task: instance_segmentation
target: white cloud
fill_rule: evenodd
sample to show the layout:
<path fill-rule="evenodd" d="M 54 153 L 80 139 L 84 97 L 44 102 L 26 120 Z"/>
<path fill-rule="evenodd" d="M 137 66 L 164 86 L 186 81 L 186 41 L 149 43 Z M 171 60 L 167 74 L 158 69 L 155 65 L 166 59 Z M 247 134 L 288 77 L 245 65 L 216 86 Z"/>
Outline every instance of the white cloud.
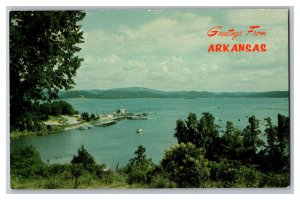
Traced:
<path fill-rule="evenodd" d="M 208 38 L 206 33 L 220 18 L 213 16 L 204 16 L 189 12 L 174 12 L 167 15 L 163 12 L 152 19 L 135 26 L 127 24 L 122 24 L 112 31 L 101 28 L 85 32 L 85 43 L 81 45 L 82 49 L 80 55 L 85 58 L 76 78 L 77 88 L 106 88 L 140 86 L 165 90 L 248 91 L 267 90 L 283 90 L 288 88 L 287 79 L 287 20 L 284 15 L 286 11 L 274 11 L 232 10 L 222 17 L 223 26 L 235 26 L 260 25 L 266 28 L 267 36 L 260 39 L 252 37 L 233 40 L 229 39 Z M 266 42 L 268 50 L 266 53 L 207 53 L 208 45 L 216 42 L 223 43 L 241 42 L 258 43 Z"/>
<path fill-rule="evenodd" d="M 227 19 L 230 24 L 235 25 L 245 26 L 258 25 L 265 26 L 286 24 L 288 19 L 288 10 L 286 9 L 244 9 L 236 10 L 232 9 L 234 10 L 230 10 L 227 16 Z"/>

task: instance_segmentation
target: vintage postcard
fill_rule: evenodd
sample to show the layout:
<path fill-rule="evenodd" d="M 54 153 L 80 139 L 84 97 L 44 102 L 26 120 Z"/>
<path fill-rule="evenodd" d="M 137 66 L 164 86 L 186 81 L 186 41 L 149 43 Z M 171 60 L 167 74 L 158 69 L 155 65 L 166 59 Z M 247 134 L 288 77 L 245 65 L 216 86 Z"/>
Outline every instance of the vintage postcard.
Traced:
<path fill-rule="evenodd" d="M 190 188 L 287 188 L 291 186 L 290 156 L 289 57 L 289 8 L 151 8 L 120 9 L 62 10 L 45 11 L 37 10 L 10 10 L 9 15 L 9 64 L 10 122 L 10 189 L 85 189 Z"/>

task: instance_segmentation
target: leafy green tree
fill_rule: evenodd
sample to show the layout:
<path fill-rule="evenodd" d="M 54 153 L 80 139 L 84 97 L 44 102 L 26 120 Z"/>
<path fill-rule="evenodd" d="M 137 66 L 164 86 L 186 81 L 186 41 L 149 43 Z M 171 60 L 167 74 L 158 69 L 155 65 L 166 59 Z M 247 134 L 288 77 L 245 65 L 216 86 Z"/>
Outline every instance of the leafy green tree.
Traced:
<path fill-rule="evenodd" d="M 42 161 L 39 153 L 35 147 L 33 146 L 26 146 L 24 147 L 17 147 L 11 152 L 10 157 L 10 164 L 11 174 L 26 178 L 28 178 L 38 176 L 43 176 L 44 174 L 45 167 L 46 167 Z"/>
<path fill-rule="evenodd" d="M 289 171 L 290 155 L 290 130 L 289 117 L 284 116 L 280 114 L 278 114 L 278 129 L 277 127 L 278 141 L 279 151 L 281 162 L 280 164 L 282 168 L 282 170 Z"/>
<path fill-rule="evenodd" d="M 214 122 L 214 118 L 212 114 L 205 112 L 200 120 L 198 121 L 195 113 L 190 113 L 186 121 L 181 120 L 177 120 L 176 131 L 174 135 L 178 140 L 178 144 L 183 143 L 187 143 L 189 142 L 194 144 L 198 147 L 204 148 L 206 151 L 206 156 L 210 159 L 217 159 L 220 152 L 220 139 L 218 129 L 219 128 Z"/>
<path fill-rule="evenodd" d="M 62 114 L 62 104 L 61 106 L 60 102 L 56 101 L 52 103 L 51 112 L 52 115 L 57 116 Z"/>
<path fill-rule="evenodd" d="M 196 141 L 195 143 L 197 147 L 205 148 L 206 152 L 206 157 L 211 160 L 215 160 L 217 159 L 219 154 L 220 154 L 220 139 L 218 129 L 220 127 L 213 123 L 215 119 L 212 114 L 205 112 L 201 118 L 198 125 L 198 133 L 196 136 Z"/>
<path fill-rule="evenodd" d="M 231 121 L 227 121 L 226 128 L 224 134 L 221 139 L 222 153 L 223 155 L 229 159 L 235 160 L 239 160 L 240 158 L 240 154 L 243 148 L 243 142 L 241 133 L 238 129 L 234 128 L 233 124 Z"/>
<path fill-rule="evenodd" d="M 81 11 L 11 11 L 9 15 L 9 49 L 10 81 L 10 120 L 12 129 L 17 129 L 25 123 L 26 123 L 24 114 L 32 107 L 33 102 L 37 103 L 41 100 L 51 100 L 58 97 L 58 91 L 62 89 L 71 89 L 75 84 L 73 78 L 83 59 L 78 57 L 78 53 L 81 49 L 76 45 L 83 42 L 83 33 L 78 22 L 84 18 L 85 13 Z"/>
<path fill-rule="evenodd" d="M 197 148 L 194 144 L 190 143 L 185 144 L 181 142 L 181 144 L 171 147 L 171 149 L 166 152 L 164 157 L 161 162 L 161 165 L 165 172 L 168 173 L 169 179 L 177 184 L 178 187 L 197 188 L 203 186 L 204 182 L 208 179 L 210 174 L 210 170 L 208 167 L 208 160 L 204 158 L 204 150 L 200 148 Z"/>
<path fill-rule="evenodd" d="M 289 118 L 279 114 L 278 117 L 278 125 L 276 126 L 273 125 L 270 118 L 269 117 L 265 119 L 266 121 L 266 126 L 265 133 L 267 137 L 267 145 L 264 153 L 265 153 L 264 157 L 260 160 L 261 162 L 261 167 L 264 171 L 269 172 L 277 172 L 275 173 L 284 172 L 288 172 L 289 170 Z M 263 164 L 267 162 L 269 164 Z"/>
<path fill-rule="evenodd" d="M 65 101 L 60 100 L 59 102 L 61 106 L 61 112 L 62 114 L 71 115 L 75 114 L 75 110 L 72 105 Z"/>
<path fill-rule="evenodd" d="M 96 118 L 96 117 L 93 112 L 90 117 L 91 120 L 95 120 Z"/>
<path fill-rule="evenodd" d="M 281 162 L 279 157 L 280 155 L 280 149 L 278 143 L 278 139 L 277 128 L 273 125 L 270 117 L 268 117 L 265 119 L 266 123 L 265 127 L 266 125 L 265 133 L 267 137 L 267 145 L 265 150 L 266 154 L 264 157 L 264 161 L 262 161 L 261 165 L 265 167 L 263 168 L 267 168 L 266 170 L 270 171 L 274 171 L 278 169 L 279 167 L 279 163 Z"/>
<path fill-rule="evenodd" d="M 264 144 L 264 142 L 260 139 L 259 135 L 261 134 L 261 130 L 259 128 L 259 121 L 254 117 L 256 116 L 250 116 L 248 120 L 249 123 L 243 131 L 243 147 L 244 149 L 243 154 L 243 158 L 244 162 L 252 163 L 252 165 L 255 161 L 257 153 Z"/>
<path fill-rule="evenodd" d="M 94 170 L 94 167 L 96 163 L 95 160 L 89 152 L 85 149 L 83 145 L 81 145 L 77 152 L 77 155 L 74 155 L 72 160 L 71 161 L 72 164 L 82 164 L 83 168 L 91 172 L 92 171 Z"/>
<path fill-rule="evenodd" d="M 183 143 L 187 143 L 189 141 L 187 132 L 187 128 L 184 121 L 180 119 L 176 121 L 176 129 L 175 129 L 176 131 L 174 135 L 177 138 L 178 144 Z"/>
<path fill-rule="evenodd" d="M 81 115 L 81 118 L 86 121 L 90 121 L 90 117 L 88 113 L 87 112 L 83 112 Z"/>
<path fill-rule="evenodd" d="M 44 103 L 40 105 L 40 111 L 42 114 L 51 115 L 52 111 L 52 107 L 51 103 Z"/>
<path fill-rule="evenodd" d="M 128 182 L 129 184 L 136 183 L 146 183 L 147 181 L 147 174 L 150 172 L 154 165 L 152 161 L 146 157 L 146 148 L 141 145 L 137 147 L 139 148 L 135 151 L 135 157 L 129 160 L 129 162 L 126 167 L 125 172 L 127 173 L 128 177 Z"/>
<path fill-rule="evenodd" d="M 189 113 L 187 120 L 183 121 L 184 120 L 177 120 L 176 124 L 176 131 L 174 135 L 177 139 L 178 140 L 178 144 L 183 143 L 181 142 L 186 143 L 190 142 L 195 144 L 196 138 L 197 133 L 198 135 L 198 129 L 197 131 L 198 124 L 197 117 L 195 113 Z"/>

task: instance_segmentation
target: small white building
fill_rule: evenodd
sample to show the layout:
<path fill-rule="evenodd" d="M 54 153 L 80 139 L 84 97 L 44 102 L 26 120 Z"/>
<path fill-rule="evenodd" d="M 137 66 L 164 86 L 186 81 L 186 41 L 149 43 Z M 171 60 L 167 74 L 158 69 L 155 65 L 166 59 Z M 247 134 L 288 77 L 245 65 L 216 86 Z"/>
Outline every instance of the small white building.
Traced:
<path fill-rule="evenodd" d="M 121 108 L 122 109 L 118 109 L 117 112 L 117 113 L 122 114 L 127 114 L 128 113 L 127 109 Z"/>

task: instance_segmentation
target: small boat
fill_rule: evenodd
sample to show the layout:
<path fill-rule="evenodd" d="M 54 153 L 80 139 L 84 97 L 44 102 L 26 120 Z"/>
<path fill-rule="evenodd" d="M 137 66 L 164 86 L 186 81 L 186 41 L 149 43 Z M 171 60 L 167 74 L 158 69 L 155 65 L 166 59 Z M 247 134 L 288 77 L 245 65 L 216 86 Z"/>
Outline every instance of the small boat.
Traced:
<path fill-rule="evenodd" d="M 140 133 L 140 135 L 143 131 L 143 129 L 139 128 L 136 130 L 136 133 Z"/>

